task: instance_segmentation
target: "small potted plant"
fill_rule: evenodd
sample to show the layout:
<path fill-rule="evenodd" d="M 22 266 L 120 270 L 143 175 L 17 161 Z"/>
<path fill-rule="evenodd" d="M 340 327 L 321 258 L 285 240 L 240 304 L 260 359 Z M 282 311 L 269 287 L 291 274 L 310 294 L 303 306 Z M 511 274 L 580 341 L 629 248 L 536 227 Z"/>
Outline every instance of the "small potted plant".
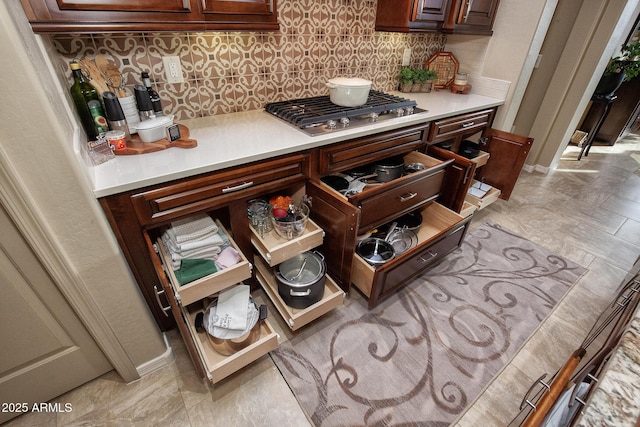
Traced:
<path fill-rule="evenodd" d="M 423 87 L 426 83 L 427 79 L 427 71 L 429 70 L 422 68 L 416 68 L 414 71 L 415 81 L 414 79 L 414 84 L 412 88 L 412 92 L 423 92 Z"/>
<path fill-rule="evenodd" d="M 400 73 L 400 92 L 411 92 L 414 81 L 414 70 L 410 68 L 403 68 Z"/>
<path fill-rule="evenodd" d="M 433 70 L 428 69 L 424 68 L 419 70 L 421 86 L 421 92 L 425 92 L 430 93 L 433 89 L 434 82 L 437 76 L 437 72 Z"/>
<path fill-rule="evenodd" d="M 594 95 L 604 97 L 613 95 L 624 81 L 628 81 L 636 77 L 640 74 L 640 61 L 638 57 L 640 56 L 640 42 L 627 45 L 622 48 L 620 54 L 611 58 L 595 90 Z"/>

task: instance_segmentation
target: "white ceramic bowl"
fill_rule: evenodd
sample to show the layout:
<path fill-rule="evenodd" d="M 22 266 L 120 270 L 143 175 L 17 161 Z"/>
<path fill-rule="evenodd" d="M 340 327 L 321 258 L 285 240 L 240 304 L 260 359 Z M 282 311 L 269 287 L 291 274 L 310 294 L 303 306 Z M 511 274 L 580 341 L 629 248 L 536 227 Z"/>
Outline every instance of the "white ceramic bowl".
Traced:
<path fill-rule="evenodd" d="M 135 128 L 138 134 L 143 142 L 152 142 L 157 141 L 166 137 L 166 128 L 172 125 L 174 117 L 173 115 L 169 115 L 165 116 L 159 116 L 146 120 L 140 122 Z"/>
<path fill-rule="evenodd" d="M 355 107 L 364 105 L 367 101 L 372 82 L 368 80 L 357 78 L 338 77 L 338 78 L 329 79 L 326 85 L 330 90 L 330 101 L 334 104 L 346 107 Z"/>

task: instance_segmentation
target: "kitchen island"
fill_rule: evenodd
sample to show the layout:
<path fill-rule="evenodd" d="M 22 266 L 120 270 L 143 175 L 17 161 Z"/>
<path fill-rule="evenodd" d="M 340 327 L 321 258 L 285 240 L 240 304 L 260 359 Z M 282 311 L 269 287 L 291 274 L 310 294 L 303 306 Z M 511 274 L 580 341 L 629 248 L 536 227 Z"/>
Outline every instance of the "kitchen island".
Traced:
<path fill-rule="evenodd" d="M 197 147 L 189 149 L 175 148 L 138 155 L 121 155 L 98 166 L 89 166 L 88 171 L 95 197 L 99 198 L 135 189 L 266 159 L 281 155 L 294 153 L 368 135 L 501 105 L 503 100 L 475 94 L 457 95 L 443 90 L 431 93 L 394 93 L 397 95 L 416 100 L 419 108 L 427 111 L 388 121 L 357 128 L 337 131 L 312 137 L 262 110 L 258 110 L 179 121 L 190 130 L 190 138 L 197 140 Z"/>

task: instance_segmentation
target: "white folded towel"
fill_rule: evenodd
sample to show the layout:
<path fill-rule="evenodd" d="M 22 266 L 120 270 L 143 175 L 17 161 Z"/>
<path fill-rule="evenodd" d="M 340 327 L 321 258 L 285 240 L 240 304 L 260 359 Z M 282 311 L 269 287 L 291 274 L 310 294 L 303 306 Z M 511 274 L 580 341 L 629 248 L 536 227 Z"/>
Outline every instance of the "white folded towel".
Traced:
<path fill-rule="evenodd" d="M 171 228 L 175 234 L 176 242 L 179 243 L 183 243 L 192 240 L 194 240 L 212 233 L 217 233 L 218 227 L 210 216 L 205 213 L 200 215 L 181 220 L 175 221 L 171 223 Z"/>
<path fill-rule="evenodd" d="M 200 238 L 179 243 L 176 237 L 175 233 L 172 229 L 168 229 L 166 235 L 166 239 L 162 239 L 173 252 L 187 251 L 209 246 L 222 246 L 226 243 L 217 232 L 208 233 L 207 235 Z"/>
<path fill-rule="evenodd" d="M 216 314 L 213 320 L 214 332 L 218 329 L 227 329 L 237 331 L 244 331 L 247 326 L 247 309 L 250 297 L 250 288 L 248 285 L 240 284 L 223 291 L 219 293 Z"/>

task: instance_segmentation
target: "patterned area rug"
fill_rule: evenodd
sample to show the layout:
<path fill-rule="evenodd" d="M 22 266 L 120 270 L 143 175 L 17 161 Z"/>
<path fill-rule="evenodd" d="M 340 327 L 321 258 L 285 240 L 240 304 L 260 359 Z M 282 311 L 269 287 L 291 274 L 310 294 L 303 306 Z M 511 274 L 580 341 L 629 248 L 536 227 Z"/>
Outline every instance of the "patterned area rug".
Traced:
<path fill-rule="evenodd" d="M 574 283 L 585 273 L 585 269 L 497 225 L 486 223 L 468 234 L 461 248 L 448 256 L 439 264 L 372 310 L 367 309 L 366 301 L 359 295 L 351 295 L 346 304 L 306 327 L 272 353 L 273 359 L 309 417 L 316 426 L 447 426 L 470 404 L 497 373 L 505 366 Z"/>

